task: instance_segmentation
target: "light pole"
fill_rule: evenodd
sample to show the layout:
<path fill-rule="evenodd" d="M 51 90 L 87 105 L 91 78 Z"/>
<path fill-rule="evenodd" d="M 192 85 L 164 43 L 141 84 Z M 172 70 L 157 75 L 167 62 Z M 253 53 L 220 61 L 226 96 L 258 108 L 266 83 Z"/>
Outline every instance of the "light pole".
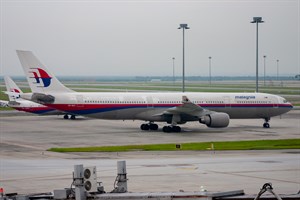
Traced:
<path fill-rule="evenodd" d="M 184 49 L 185 45 L 185 41 L 184 39 L 185 39 L 184 35 L 185 31 L 185 29 L 190 29 L 187 24 L 180 24 L 180 27 L 177 29 L 183 29 L 183 73 L 182 72 L 183 76 L 183 79 L 182 92 L 185 92 L 185 47 Z"/>
<path fill-rule="evenodd" d="M 172 58 L 173 62 L 173 85 L 175 85 L 175 57 Z"/>
<path fill-rule="evenodd" d="M 256 92 L 258 92 L 258 25 L 259 23 L 263 23 L 265 21 L 262 21 L 262 17 L 253 17 L 253 21 L 250 23 L 256 23 Z"/>
<path fill-rule="evenodd" d="M 209 58 L 209 83 L 211 87 L 211 61 L 212 57 L 211 56 L 207 57 Z"/>
<path fill-rule="evenodd" d="M 276 60 L 277 64 L 277 82 L 279 82 L 279 60 L 278 59 Z"/>
<path fill-rule="evenodd" d="M 266 55 L 263 56 L 264 60 L 264 86 L 266 86 Z"/>

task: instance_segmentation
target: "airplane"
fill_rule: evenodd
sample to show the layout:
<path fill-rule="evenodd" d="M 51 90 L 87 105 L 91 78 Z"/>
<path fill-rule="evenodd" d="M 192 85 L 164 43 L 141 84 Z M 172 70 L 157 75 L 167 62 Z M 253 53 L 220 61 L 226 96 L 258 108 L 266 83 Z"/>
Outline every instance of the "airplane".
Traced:
<path fill-rule="evenodd" d="M 22 91 L 16 84 L 9 76 L 5 76 L 4 79 L 7 90 L 5 93 L 8 95 L 9 101 L 0 100 L 2 107 L 10 107 L 15 109 L 19 111 L 29 112 L 30 113 L 42 115 L 64 115 L 64 119 L 68 119 L 69 117 L 67 113 L 62 111 L 57 110 L 53 108 L 27 100 L 20 98 L 20 97 L 23 93 Z M 71 115 L 70 119 L 76 119 L 75 115 Z"/>
<path fill-rule="evenodd" d="M 293 108 L 292 104 L 282 97 L 275 95 L 263 93 L 220 93 L 198 92 L 132 92 L 75 92 L 64 86 L 35 56 L 31 51 L 25 51 L 17 50 L 17 54 L 25 73 L 32 92 L 31 94 L 23 94 L 21 97 L 65 112 L 88 117 L 101 119 L 122 120 L 140 120 L 148 122 L 140 125 L 141 130 L 158 130 L 158 125 L 154 122 L 165 122 L 170 125 L 162 127 L 162 132 L 181 132 L 181 127 L 177 125 L 192 121 L 197 121 L 212 128 L 218 128 L 227 127 L 231 119 L 254 119 L 259 118 L 264 119 L 263 128 L 270 128 L 269 121 L 272 117 L 284 114 Z"/>

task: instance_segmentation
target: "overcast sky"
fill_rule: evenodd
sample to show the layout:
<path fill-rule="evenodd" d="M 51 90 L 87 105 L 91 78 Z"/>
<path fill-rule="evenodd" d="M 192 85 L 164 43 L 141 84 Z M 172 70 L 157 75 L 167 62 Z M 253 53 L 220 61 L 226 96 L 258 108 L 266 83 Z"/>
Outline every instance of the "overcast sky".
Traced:
<path fill-rule="evenodd" d="M 1 54 L 0 63 L 1 71 L 0 75 L 24 75 L 15 50 L 30 50 L 55 74 L 59 76 L 78 76 L 82 75 L 91 76 L 142 76 L 153 75 L 172 76 L 172 57 L 175 57 L 175 74 L 180 77 L 182 73 L 182 30 L 177 29 L 180 23 L 187 23 L 190 28 L 185 34 L 186 44 L 186 75 L 208 76 L 208 57 L 212 56 L 212 75 L 224 76 L 248 75 L 255 76 L 255 49 L 256 25 L 250 23 L 254 16 L 262 16 L 265 23 L 259 25 L 259 61 L 260 69 L 259 74 L 263 74 L 263 55 L 267 56 L 266 61 L 267 75 L 276 75 L 276 60 L 279 59 L 279 74 L 284 75 L 295 75 L 300 73 L 300 0 L 244 0 L 178 1 L 159 0 L 105 1 L 95 0 L 85 1 L 67 0 L 63 1 L 55 0 L 1 0 Z"/>

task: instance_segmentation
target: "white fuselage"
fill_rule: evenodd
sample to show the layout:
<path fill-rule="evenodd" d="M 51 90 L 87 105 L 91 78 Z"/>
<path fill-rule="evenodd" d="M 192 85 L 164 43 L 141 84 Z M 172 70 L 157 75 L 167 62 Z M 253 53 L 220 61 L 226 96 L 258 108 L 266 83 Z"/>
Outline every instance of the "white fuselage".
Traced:
<path fill-rule="evenodd" d="M 15 101 L 9 101 L 6 105 L 17 110 L 35 114 L 44 115 L 57 115 L 64 114 L 64 112 L 56 110 L 54 108 L 39 104 L 28 100 L 19 99 Z"/>
<path fill-rule="evenodd" d="M 135 119 L 151 121 L 166 121 L 161 114 L 170 108 L 182 105 L 182 97 L 187 96 L 191 102 L 200 106 L 200 107 L 211 111 L 227 113 L 232 119 L 237 118 L 241 119 L 254 118 L 268 118 L 282 114 L 292 109 L 292 105 L 283 98 L 279 96 L 262 93 L 194 93 L 190 92 L 182 93 L 113 93 L 83 93 L 76 92 L 72 93 L 54 93 L 48 94 L 55 98 L 55 102 L 46 105 L 65 112 L 96 118 L 105 119 L 120 119 L 124 120 L 129 119 Z M 185 121 L 194 121 L 199 120 L 196 118 L 182 115 L 182 119 Z"/>

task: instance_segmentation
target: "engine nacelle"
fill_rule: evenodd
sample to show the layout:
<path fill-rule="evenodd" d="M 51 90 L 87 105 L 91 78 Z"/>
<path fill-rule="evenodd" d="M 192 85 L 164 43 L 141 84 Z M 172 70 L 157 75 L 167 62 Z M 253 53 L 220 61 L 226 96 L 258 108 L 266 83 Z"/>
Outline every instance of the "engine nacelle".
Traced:
<path fill-rule="evenodd" d="M 31 96 L 31 101 L 32 101 L 43 104 L 52 103 L 54 103 L 55 99 L 55 97 L 51 95 L 48 95 L 40 93 L 33 93 L 32 98 Z"/>
<path fill-rule="evenodd" d="M 199 122 L 207 125 L 208 127 L 217 128 L 227 127 L 229 124 L 230 118 L 228 114 L 226 113 L 213 113 L 208 115 L 207 115 L 200 118 L 199 121 Z"/>

